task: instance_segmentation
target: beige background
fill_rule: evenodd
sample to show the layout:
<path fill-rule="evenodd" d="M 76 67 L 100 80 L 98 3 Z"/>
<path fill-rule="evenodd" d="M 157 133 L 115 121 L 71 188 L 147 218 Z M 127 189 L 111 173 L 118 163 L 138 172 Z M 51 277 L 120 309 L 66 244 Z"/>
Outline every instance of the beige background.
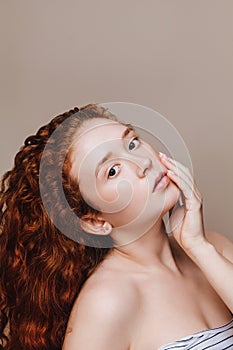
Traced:
<path fill-rule="evenodd" d="M 54 116 L 75 106 L 79 106 L 92 102 L 126 101 L 148 106 L 158 111 L 176 127 L 184 139 L 191 155 L 195 177 L 204 198 L 205 226 L 233 237 L 233 220 L 232 209 L 233 187 L 233 164 L 232 160 L 233 138 L 232 96 L 233 86 L 233 0 L 227 0 L 133 0 L 115 1 L 103 0 L 97 1 L 53 0 L 0 0 L 1 51 L 0 94 L 1 101 L 0 110 L 1 123 L 0 138 L 0 175 L 11 166 L 14 155 L 26 137 Z"/>

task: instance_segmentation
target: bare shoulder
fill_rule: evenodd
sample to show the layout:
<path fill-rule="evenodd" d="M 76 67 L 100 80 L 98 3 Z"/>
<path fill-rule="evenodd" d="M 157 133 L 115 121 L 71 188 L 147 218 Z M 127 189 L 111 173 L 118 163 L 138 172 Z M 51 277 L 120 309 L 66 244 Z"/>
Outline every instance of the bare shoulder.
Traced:
<path fill-rule="evenodd" d="M 74 310 L 76 310 L 87 307 L 95 312 L 101 311 L 101 315 L 111 316 L 111 313 L 118 314 L 118 316 L 124 317 L 124 314 L 129 314 L 133 309 L 137 300 L 135 289 L 133 283 L 128 280 L 122 276 L 115 274 L 113 276 L 109 277 L 105 275 L 100 277 L 100 274 L 90 277 L 85 284 L 78 297 L 76 301 L 74 306 Z"/>
<path fill-rule="evenodd" d="M 110 348 L 114 350 L 123 349 L 128 350 L 134 322 L 138 308 L 136 307 L 137 297 L 133 285 L 118 276 L 114 278 L 101 277 L 98 275 L 89 278 L 82 289 L 77 299 L 74 304 L 70 317 L 67 329 L 63 350 L 70 350 L 78 348 L 88 350 L 108 349 Z"/>
<path fill-rule="evenodd" d="M 232 239 L 228 238 L 225 234 L 222 234 L 218 232 L 214 231 L 207 231 L 205 232 L 207 240 L 214 246 L 216 250 L 226 258 L 231 261 L 233 262 L 233 236 Z"/>

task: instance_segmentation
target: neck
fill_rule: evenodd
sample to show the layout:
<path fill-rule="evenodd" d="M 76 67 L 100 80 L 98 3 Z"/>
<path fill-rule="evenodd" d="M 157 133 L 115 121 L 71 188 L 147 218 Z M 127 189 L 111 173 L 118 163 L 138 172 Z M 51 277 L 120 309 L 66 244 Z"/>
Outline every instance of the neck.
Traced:
<path fill-rule="evenodd" d="M 158 269 L 165 268 L 173 272 L 180 273 L 180 271 L 178 267 L 171 247 L 171 243 L 169 238 L 166 232 L 165 226 L 163 220 L 161 219 L 148 231 L 144 235 L 137 239 L 125 245 L 119 245 L 113 249 L 113 254 L 118 258 L 126 260 L 131 264 L 138 267 L 149 271 Z"/>

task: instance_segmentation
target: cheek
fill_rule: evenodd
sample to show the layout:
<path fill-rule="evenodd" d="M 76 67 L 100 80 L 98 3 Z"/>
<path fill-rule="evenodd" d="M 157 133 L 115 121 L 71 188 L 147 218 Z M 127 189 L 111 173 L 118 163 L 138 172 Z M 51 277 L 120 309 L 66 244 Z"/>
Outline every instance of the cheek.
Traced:
<path fill-rule="evenodd" d="M 133 197 L 134 191 L 134 187 L 133 189 L 132 183 L 125 179 L 122 179 L 118 181 L 116 180 L 110 180 L 107 184 L 97 187 L 98 195 L 98 199 L 101 203 L 101 205 L 103 209 L 106 213 L 116 213 L 120 212 L 126 208 L 131 202 Z"/>
<path fill-rule="evenodd" d="M 105 183 L 100 183 L 93 181 L 86 181 L 80 184 L 80 189 L 84 199 L 89 203 L 91 203 L 91 206 L 100 211 L 106 213 L 116 213 L 120 212 L 126 208 L 133 200 L 134 194 L 134 190 L 132 184 L 128 180 L 122 179 L 118 181 L 116 180 L 111 180 Z"/>
<path fill-rule="evenodd" d="M 96 190 L 98 194 L 98 198 L 103 200 L 104 201 L 113 202 L 111 201 L 116 201 L 119 195 L 118 187 L 118 183 L 110 183 L 112 182 L 102 185 L 98 185 L 98 183 L 97 182 L 96 189 Z"/>
<path fill-rule="evenodd" d="M 147 181 L 145 181 L 141 183 L 137 183 L 133 184 L 133 191 L 131 204 L 140 208 L 144 207 L 147 201 L 148 201 L 149 191 L 149 185 Z"/>
<path fill-rule="evenodd" d="M 148 202 L 148 185 L 146 182 L 142 184 L 131 182 L 130 187 L 131 193 L 129 193 L 129 184 L 122 184 L 122 191 L 118 191 L 119 197 L 118 195 L 117 206 L 115 202 L 115 205 L 116 210 L 111 212 L 112 216 L 109 218 L 115 226 L 121 226 L 129 223 L 140 217 L 142 213 L 147 206 Z M 106 213 L 110 214 L 109 207 Z"/>

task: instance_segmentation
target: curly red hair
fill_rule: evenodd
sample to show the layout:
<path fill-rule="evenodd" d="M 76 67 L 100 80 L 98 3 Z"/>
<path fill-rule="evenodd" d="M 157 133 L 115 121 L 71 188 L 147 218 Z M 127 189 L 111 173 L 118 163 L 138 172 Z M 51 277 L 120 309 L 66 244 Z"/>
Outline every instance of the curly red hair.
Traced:
<path fill-rule="evenodd" d="M 54 118 L 46 125 L 40 128 L 36 134 L 27 138 L 24 145 L 16 155 L 13 169 L 5 173 L 1 180 L 0 201 L 0 349 L 11 350 L 56 350 L 61 349 L 69 317 L 73 304 L 85 281 L 109 252 L 112 248 L 102 248 L 101 241 L 98 248 L 98 236 L 95 247 L 80 243 L 70 239 L 59 231 L 53 223 L 45 209 L 40 195 L 39 176 L 39 168 L 42 154 L 53 133 L 63 122 L 67 120 L 66 128 L 61 129 L 61 140 L 56 146 L 56 151 L 48 151 L 43 157 L 45 162 L 44 167 L 46 181 L 41 185 L 47 186 L 52 190 L 56 211 L 64 221 L 66 217 L 66 210 L 57 191 L 57 180 L 52 173 L 54 164 L 62 167 L 62 183 L 65 195 L 73 211 L 80 217 L 87 215 L 94 215 L 99 212 L 84 202 L 76 182 L 70 178 L 69 173 L 71 167 L 69 150 L 62 165 L 62 156 L 67 150 L 77 130 L 87 119 L 100 117 L 116 120 L 112 114 L 96 104 L 90 104 L 81 108 L 76 108 Z"/>

